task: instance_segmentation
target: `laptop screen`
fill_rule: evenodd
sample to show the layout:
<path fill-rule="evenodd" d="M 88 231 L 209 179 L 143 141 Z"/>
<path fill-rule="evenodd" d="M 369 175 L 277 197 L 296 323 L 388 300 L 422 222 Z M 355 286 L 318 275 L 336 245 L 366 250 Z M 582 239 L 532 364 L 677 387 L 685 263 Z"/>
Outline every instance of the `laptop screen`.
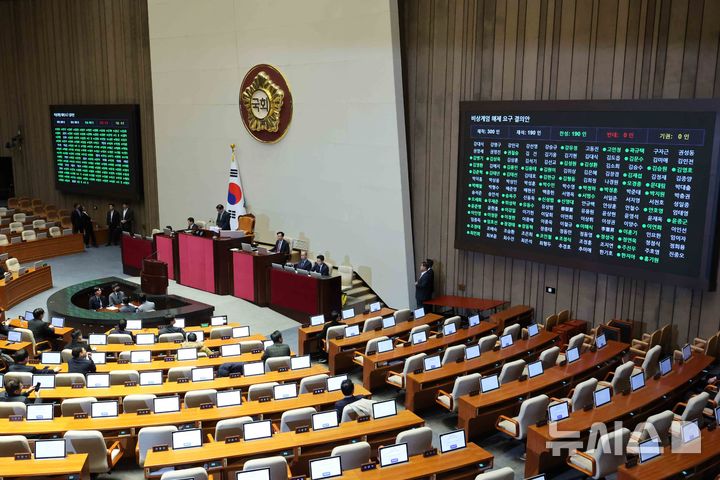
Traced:
<path fill-rule="evenodd" d="M 602 349 L 606 344 L 606 338 L 604 334 L 600 334 L 602 335 L 598 335 L 596 339 L 596 346 L 598 349 Z"/>
<path fill-rule="evenodd" d="M 378 419 L 396 415 L 397 413 L 397 408 L 395 400 L 389 400 L 385 401 L 372 403 L 373 419 Z"/>
<path fill-rule="evenodd" d="M 439 436 L 441 453 L 446 453 L 450 451 L 461 449 L 466 447 L 466 443 L 465 434 L 464 430 L 461 429 L 442 434 Z"/>
<path fill-rule="evenodd" d="M 286 384 L 276 385 L 273 388 L 273 399 L 278 400 L 293 398 L 297 397 L 297 384 L 293 383 Z"/>
<path fill-rule="evenodd" d="M 250 336 L 250 330 L 249 326 L 240 326 L 238 327 L 233 327 L 232 330 L 232 337 L 235 338 L 244 338 Z"/>
<path fill-rule="evenodd" d="M 51 440 L 35 440 L 35 459 L 41 459 L 66 458 L 66 444 L 64 439 L 55 439 Z"/>
<path fill-rule="evenodd" d="M 427 336 L 425 331 L 420 331 L 412 334 L 411 339 L 413 345 L 415 345 L 423 343 L 427 341 Z"/>
<path fill-rule="evenodd" d="M 217 391 L 217 407 L 221 407 L 234 406 L 241 405 L 242 399 L 240 390 L 228 390 L 224 391 Z"/>
<path fill-rule="evenodd" d="M 529 364 L 528 367 L 528 374 L 529 378 L 533 378 L 544 373 L 543 364 L 542 366 L 542 361 L 536 361 L 534 362 Z"/>
<path fill-rule="evenodd" d="M 342 310 L 342 316 L 343 320 L 346 320 L 354 317 L 355 316 L 355 312 L 353 308 L 348 309 Z"/>
<path fill-rule="evenodd" d="M 499 378 L 497 374 L 489 376 L 482 377 L 480 381 L 481 391 L 485 393 L 495 390 L 499 388 Z"/>
<path fill-rule="evenodd" d="M 327 391 L 330 392 L 340 390 L 342 382 L 348 378 L 347 374 L 337 375 L 338 376 L 329 377 L 327 380 Z"/>
<path fill-rule="evenodd" d="M 566 359 L 568 363 L 572 363 L 578 360 L 580 355 L 578 347 L 574 347 L 572 348 L 567 350 L 566 353 Z"/>
<path fill-rule="evenodd" d="M 381 467 L 385 467 L 397 464 L 400 464 L 408 462 L 408 449 L 406 443 L 402 443 L 379 448 L 379 454 Z"/>
<path fill-rule="evenodd" d="M 240 471 L 236 473 L 236 480 L 270 480 L 270 468 L 263 468 L 265 469 L 260 469 L 245 471 Z"/>
<path fill-rule="evenodd" d="M 213 367 L 201 367 L 197 368 L 193 368 L 191 371 L 191 381 L 194 382 L 209 381 L 213 380 L 214 376 L 214 372 Z"/>
<path fill-rule="evenodd" d="M 352 337 L 356 336 L 360 334 L 359 325 L 351 325 L 353 326 L 349 326 L 345 327 L 344 333 L 345 337 Z"/>
<path fill-rule="evenodd" d="M 537 324 L 530 324 L 528 327 L 528 335 L 529 337 L 533 337 L 537 335 L 539 333 L 539 329 Z"/>
<path fill-rule="evenodd" d="M 569 415 L 569 406 L 567 400 L 559 403 L 548 406 L 548 418 L 550 422 L 554 422 L 566 419 Z"/>
<path fill-rule="evenodd" d="M 101 418 L 118 417 L 118 401 L 114 400 L 110 401 L 93 402 L 91 405 L 91 418 Z"/>
<path fill-rule="evenodd" d="M 321 325 L 325 323 L 325 319 L 324 315 L 316 315 L 310 317 L 310 322 L 311 326 L 317 326 Z"/>
<path fill-rule="evenodd" d="M 41 363 L 47 365 L 58 365 L 62 363 L 61 352 L 43 352 L 41 355 Z"/>
<path fill-rule="evenodd" d="M 151 362 L 151 352 L 148 350 L 143 350 L 139 351 L 130 351 L 130 363 L 147 363 Z"/>
<path fill-rule="evenodd" d="M 34 316 L 32 312 L 30 311 L 25 311 L 24 315 L 24 319 L 25 321 L 29 321 L 34 319 Z"/>
<path fill-rule="evenodd" d="M 392 339 L 386 339 L 388 340 L 384 340 L 377 343 L 377 349 L 378 353 L 382 353 L 390 351 L 392 351 L 394 347 Z"/>
<path fill-rule="evenodd" d="M 392 316 L 388 317 L 384 317 L 382 320 L 383 328 L 391 328 L 395 326 L 396 325 L 395 318 Z"/>
<path fill-rule="evenodd" d="M 271 420 L 262 420 L 264 421 L 259 421 L 247 423 L 243 425 L 243 437 L 245 441 L 260 439 L 265 438 L 270 438 L 272 435 Z"/>
<path fill-rule="evenodd" d="M 221 357 L 239 356 L 241 353 L 241 348 L 239 344 L 232 344 L 228 345 L 221 345 Z"/>
<path fill-rule="evenodd" d="M 658 438 L 650 438 L 638 444 L 638 448 L 639 458 L 640 463 L 644 463 L 654 458 L 658 457 L 661 453 L 661 446 L 660 442 Z"/>
<path fill-rule="evenodd" d="M 305 356 L 293 357 L 290 360 L 291 365 L 290 366 L 291 370 L 296 370 L 310 368 L 311 364 L 310 355 L 303 355 Z"/>
<path fill-rule="evenodd" d="M 168 397 L 159 397 L 153 399 L 153 411 L 157 414 L 163 413 L 180 412 L 180 400 L 179 396 L 170 396 Z"/>
<path fill-rule="evenodd" d="M 340 456 L 331 456 L 333 457 L 322 458 L 310 461 L 309 464 L 311 480 L 318 480 L 328 478 L 338 477 L 342 475 L 341 458 Z"/>
<path fill-rule="evenodd" d="M 263 349 L 267 349 L 268 347 L 273 345 L 275 343 L 271 340 L 267 340 L 263 341 Z"/>
<path fill-rule="evenodd" d="M 631 388 L 633 392 L 645 386 L 645 384 L 644 371 L 639 373 L 631 376 L 630 380 L 631 386 Z"/>
<path fill-rule="evenodd" d="M 324 412 L 317 413 L 312 415 L 312 426 L 313 430 L 321 430 L 338 426 L 338 418 L 337 411 L 333 410 Z"/>
<path fill-rule="evenodd" d="M 193 330 L 192 333 L 194 333 L 196 336 L 196 341 L 199 342 L 203 342 L 204 340 L 204 332 L 201 330 Z"/>
<path fill-rule="evenodd" d="M 142 320 L 138 319 L 130 319 L 126 320 L 126 329 L 129 330 L 141 330 L 142 328 Z"/>
<path fill-rule="evenodd" d="M 683 361 L 687 361 L 691 358 L 692 352 L 692 350 L 689 344 L 685 344 L 682 349 L 682 355 Z"/>
<path fill-rule="evenodd" d="M 475 344 L 477 345 L 473 345 L 466 347 L 465 354 L 465 360 L 470 360 L 476 358 L 480 356 L 480 349 L 479 345 Z"/>
<path fill-rule="evenodd" d="M 598 390 L 594 391 L 594 398 L 595 408 L 600 407 L 610 402 L 611 400 L 611 391 L 610 387 L 606 387 Z"/>
<path fill-rule="evenodd" d="M 672 369 L 672 358 L 671 356 L 667 356 L 660 361 L 659 366 L 661 375 L 665 375 L 669 373 Z"/>
<path fill-rule="evenodd" d="M 183 318 L 175 318 L 175 322 L 174 325 L 175 327 L 184 329 L 185 327 L 185 319 Z"/>
<path fill-rule="evenodd" d="M 177 350 L 177 361 L 196 360 L 197 358 L 197 350 L 194 348 L 181 348 Z"/>
<path fill-rule="evenodd" d="M 9 330 L 7 338 L 8 342 L 20 342 L 22 337 L 20 332 L 16 330 Z"/>
<path fill-rule="evenodd" d="M 369 307 L 369 312 L 372 313 L 379 311 L 381 309 L 381 305 L 380 302 L 373 302 L 375 303 L 371 303 Z"/>
<path fill-rule="evenodd" d="M 189 429 L 172 432 L 172 447 L 174 450 L 188 448 L 200 447 L 202 444 L 202 430 L 198 428 L 196 429 Z"/>
<path fill-rule="evenodd" d="M 513 345 L 513 339 L 511 334 L 507 334 L 500 337 L 501 348 L 505 348 Z"/>
<path fill-rule="evenodd" d="M 51 321 L 51 325 L 58 328 L 63 328 L 64 326 L 65 319 L 61 317 L 52 317 Z"/>
<path fill-rule="evenodd" d="M 217 316 L 211 317 L 211 323 L 210 321 L 211 326 L 222 326 L 227 324 L 227 316 L 223 315 L 221 316 Z"/>
<path fill-rule="evenodd" d="M 456 333 L 456 324 L 454 323 L 450 323 L 443 326 L 443 335 L 446 336 L 451 335 Z"/>
<path fill-rule="evenodd" d="M 89 388 L 108 388 L 110 383 L 109 377 L 109 373 L 88 373 L 86 376 L 86 386 Z"/>
<path fill-rule="evenodd" d="M 473 327 L 480 324 L 480 316 L 476 314 L 477 315 L 470 316 L 468 319 L 469 327 Z"/>
<path fill-rule="evenodd" d="M 40 384 L 40 390 L 51 389 L 55 389 L 55 375 L 49 374 L 32 374 L 32 384 L 36 385 Z"/>
<path fill-rule="evenodd" d="M 106 335 L 102 334 L 90 334 L 88 338 L 88 341 L 89 345 L 106 345 L 107 343 L 107 339 Z"/>
<path fill-rule="evenodd" d="M 700 438 L 700 432 L 699 425 L 697 420 L 683 422 L 681 427 L 682 439 L 683 444 L 687 443 Z"/>
<path fill-rule="evenodd" d="M 91 352 L 90 355 L 94 363 L 97 365 L 105 364 L 106 362 L 106 353 L 104 352 Z"/>
<path fill-rule="evenodd" d="M 247 363 L 243 365 L 243 376 L 255 376 L 264 374 L 265 370 L 263 361 L 258 362 L 253 362 Z"/>
<path fill-rule="evenodd" d="M 414 311 L 414 315 L 413 313 L 414 319 L 418 319 L 424 317 L 425 315 L 425 309 L 423 308 L 419 308 L 415 310 Z"/>
<path fill-rule="evenodd" d="M 424 371 L 429 371 L 440 368 L 441 364 L 440 355 L 435 355 L 430 357 L 426 357 L 423 359 L 424 365 Z"/>
<path fill-rule="evenodd" d="M 26 406 L 26 418 L 28 421 L 43 420 L 53 420 L 54 416 L 54 404 L 31 404 Z"/>
<path fill-rule="evenodd" d="M 139 377 L 139 383 L 141 386 L 145 386 L 162 385 L 163 381 L 163 372 L 160 370 L 156 370 L 154 371 L 146 371 L 140 372 Z"/>
<path fill-rule="evenodd" d="M 136 337 L 136 344 L 139 345 L 151 345 L 155 343 L 155 335 L 151 333 L 147 334 L 137 334 Z"/>

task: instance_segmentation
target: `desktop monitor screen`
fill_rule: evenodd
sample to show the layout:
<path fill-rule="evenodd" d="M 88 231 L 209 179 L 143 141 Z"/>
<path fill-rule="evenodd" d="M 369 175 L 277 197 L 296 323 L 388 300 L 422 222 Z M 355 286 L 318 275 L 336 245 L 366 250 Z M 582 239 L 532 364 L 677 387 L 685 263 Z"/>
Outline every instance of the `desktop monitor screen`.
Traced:
<path fill-rule="evenodd" d="M 343 375 L 332 376 L 327 379 L 327 391 L 330 392 L 340 390 L 342 382 L 348 378 L 347 374 L 341 374 Z"/>
<path fill-rule="evenodd" d="M 87 388 L 108 388 L 110 384 L 109 373 L 88 373 L 86 376 L 86 384 Z"/>
<path fill-rule="evenodd" d="M 689 344 L 685 344 L 682 349 L 682 357 L 684 362 L 688 361 L 691 357 L 692 353 L 692 350 Z"/>
<path fill-rule="evenodd" d="M 382 324 L 383 328 L 391 328 L 395 326 L 396 325 L 395 318 L 392 316 L 388 316 L 390 317 L 386 317 L 382 318 Z"/>
<path fill-rule="evenodd" d="M 30 311 L 25 311 L 24 316 L 24 320 L 26 321 L 30 321 L 34 319 L 34 316 L 32 312 Z"/>
<path fill-rule="evenodd" d="M 542 474 L 535 476 L 526 478 L 525 480 L 546 480 L 545 475 L 546 474 Z"/>
<path fill-rule="evenodd" d="M 198 447 L 202 446 L 202 430 L 198 428 L 189 429 L 172 432 L 172 447 L 174 450 Z"/>
<path fill-rule="evenodd" d="M 201 330 L 193 330 L 192 333 L 194 333 L 196 336 L 196 341 L 199 342 L 203 342 L 204 340 L 204 332 Z"/>
<path fill-rule="evenodd" d="M 390 351 L 392 351 L 394 347 L 392 339 L 386 339 L 388 340 L 384 340 L 377 343 L 377 351 L 378 353 L 382 353 Z"/>
<path fill-rule="evenodd" d="M 153 399 L 153 412 L 157 414 L 163 413 L 180 412 L 180 400 L 179 396 L 170 396 L 168 397 L 158 397 Z"/>
<path fill-rule="evenodd" d="M 243 439 L 246 441 L 259 439 L 266 438 L 270 438 L 272 434 L 271 420 L 263 420 L 261 421 L 251 422 L 243 425 Z"/>
<path fill-rule="evenodd" d="M 441 453 L 446 453 L 455 450 L 462 449 L 466 447 L 466 443 L 465 434 L 464 430 L 461 429 L 442 434 L 439 436 Z"/>
<path fill-rule="evenodd" d="M 321 325 L 325 323 L 325 319 L 324 315 L 316 315 L 310 317 L 310 322 L 311 326 L 317 326 Z"/>
<path fill-rule="evenodd" d="M 244 338 L 250 336 L 250 330 L 249 326 L 241 326 L 239 327 L 233 327 L 232 330 L 232 337 L 235 338 Z"/>
<path fill-rule="evenodd" d="M 580 355 L 579 349 L 578 347 L 574 347 L 572 348 L 567 350 L 566 353 L 566 359 L 568 363 L 572 363 L 578 360 Z"/>
<path fill-rule="evenodd" d="M 65 319 L 61 317 L 52 317 L 51 321 L 51 325 L 57 328 L 63 328 L 64 326 Z"/>
<path fill-rule="evenodd" d="M 35 459 L 45 459 L 66 458 L 66 444 L 64 439 L 55 439 L 51 440 L 35 440 Z"/>
<path fill-rule="evenodd" d="M 218 391 L 217 394 L 217 402 L 216 400 L 217 407 L 224 407 L 241 405 L 242 401 L 241 394 L 241 390 L 226 390 L 224 391 Z"/>
<path fill-rule="evenodd" d="M 511 334 L 507 334 L 500 337 L 501 348 L 506 348 L 513 345 L 513 339 Z"/>
<path fill-rule="evenodd" d="M 338 416 L 336 410 L 327 411 L 318 413 L 312 415 L 312 426 L 313 430 L 321 430 L 338 426 Z"/>
<path fill-rule="evenodd" d="M 667 356 L 660 361 L 659 366 L 660 372 L 662 376 L 663 376 L 669 373 L 672 369 L 672 358 L 671 356 Z"/>
<path fill-rule="evenodd" d="M 360 334 L 359 325 L 351 325 L 353 326 L 349 326 L 345 327 L 344 332 L 344 336 L 350 338 L 348 337 L 353 337 L 358 335 Z"/>
<path fill-rule="evenodd" d="M 151 351 L 147 350 L 139 350 L 137 351 L 130 351 L 130 363 L 151 363 Z"/>
<path fill-rule="evenodd" d="M 29 404 L 26 408 L 26 418 L 28 421 L 41 420 L 53 420 L 54 416 L 54 404 Z"/>
<path fill-rule="evenodd" d="M 138 319 L 130 319 L 126 320 L 126 329 L 129 330 L 141 330 L 142 328 L 142 320 Z"/>
<path fill-rule="evenodd" d="M 381 467 L 385 467 L 408 462 L 408 449 L 406 443 L 402 443 L 380 448 L 378 454 L 379 452 L 380 463 Z"/>
<path fill-rule="evenodd" d="M 241 353 L 241 348 L 239 344 L 231 344 L 227 345 L 221 345 L 221 357 L 239 356 Z"/>
<path fill-rule="evenodd" d="M 550 422 L 556 422 L 565 419 L 569 417 L 569 406 L 567 400 L 559 403 L 548 406 L 548 418 Z"/>
<path fill-rule="evenodd" d="M 290 366 L 291 370 L 296 370 L 310 368 L 311 364 L 310 355 L 303 355 L 305 356 L 293 357 L 290 360 Z"/>
<path fill-rule="evenodd" d="M 594 391 L 594 402 L 596 408 L 603 406 L 611 401 L 611 387 L 606 387 L 598 390 Z"/>
<path fill-rule="evenodd" d="M 645 386 L 645 384 L 644 371 L 639 373 L 631 376 L 630 378 L 631 388 L 633 392 Z"/>
<path fill-rule="evenodd" d="M 217 316 L 211 317 L 211 323 L 210 321 L 211 326 L 222 326 L 227 324 L 227 318 L 226 314 L 221 316 Z"/>
<path fill-rule="evenodd" d="M 139 373 L 139 383 L 141 386 L 145 386 L 162 385 L 163 381 L 163 372 L 160 370 L 153 371 L 144 371 Z"/>
<path fill-rule="evenodd" d="M 114 400 L 110 401 L 106 401 L 94 402 L 91 405 L 91 418 L 101 418 L 118 417 L 118 401 Z"/>
<path fill-rule="evenodd" d="M 381 303 L 379 302 L 373 302 L 375 303 L 371 303 L 369 307 L 369 312 L 372 313 L 376 312 L 380 310 L 381 310 Z"/>
<path fill-rule="evenodd" d="M 542 361 L 537 361 L 530 363 L 528 366 L 528 376 L 529 378 L 533 378 L 544 373 L 544 371 Z"/>
<path fill-rule="evenodd" d="M 528 326 L 528 335 L 530 338 L 535 336 L 539 333 L 539 329 L 537 324 L 533 323 Z"/>
<path fill-rule="evenodd" d="M 413 345 L 417 345 L 423 343 L 427 341 L 427 336 L 425 331 L 420 331 L 412 334 L 411 339 Z"/>
<path fill-rule="evenodd" d="M 480 385 L 482 393 L 487 393 L 497 389 L 500 387 L 499 382 L 499 378 L 497 374 L 489 376 L 483 377 L 480 380 Z"/>
<path fill-rule="evenodd" d="M 661 453 L 661 444 L 658 438 L 654 437 L 646 440 L 638 444 L 638 449 L 639 459 L 640 463 L 644 463 L 654 458 L 658 457 Z"/>
<path fill-rule="evenodd" d="M 425 309 L 423 308 L 419 308 L 415 310 L 414 311 L 413 315 L 414 319 L 418 319 L 424 317 L 425 315 Z"/>
<path fill-rule="evenodd" d="M 348 309 L 342 310 L 342 319 L 345 320 L 352 318 L 355 316 L 355 312 L 353 308 Z"/>
<path fill-rule="evenodd" d="M 479 325 L 480 321 L 480 318 L 478 314 L 471 316 L 468 319 L 469 327 L 473 327 Z"/>
<path fill-rule="evenodd" d="M 197 360 L 198 357 L 196 348 L 181 348 L 177 350 L 177 360 L 180 361 L 193 360 Z"/>
<path fill-rule="evenodd" d="M 32 374 L 32 385 L 36 385 L 40 384 L 40 390 L 51 389 L 55 389 L 55 375 L 49 374 Z"/>
<path fill-rule="evenodd" d="M 263 361 L 258 362 L 253 362 L 247 363 L 243 365 L 243 376 L 255 376 L 264 374 L 265 370 Z"/>
<path fill-rule="evenodd" d="M 605 347 L 607 343 L 606 339 L 605 334 L 602 334 L 597 336 L 596 341 L 596 345 L 597 349 L 601 349 Z"/>
<path fill-rule="evenodd" d="M 175 318 L 175 322 L 174 325 L 175 327 L 184 329 L 185 327 L 185 319 L 183 318 Z"/>
<path fill-rule="evenodd" d="M 102 334 L 90 334 L 88 338 L 88 341 L 89 345 L 106 345 L 107 343 L 107 339 L 106 335 Z"/>
<path fill-rule="evenodd" d="M 309 461 L 310 477 L 311 480 L 319 480 L 329 478 L 338 477 L 342 475 L 341 458 L 340 456 L 331 456 L 333 457 L 322 458 Z"/>
<path fill-rule="evenodd" d="M 137 334 L 136 337 L 136 344 L 139 345 L 151 345 L 155 343 L 155 335 L 151 333 L 147 334 Z"/>
<path fill-rule="evenodd" d="M 378 419 L 396 415 L 397 413 L 397 408 L 395 400 L 386 400 L 388 401 L 376 402 L 372 404 L 373 415 L 373 419 Z"/>
<path fill-rule="evenodd" d="M 237 472 L 235 480 L 270 480 L 270 468 L 264 468 L 262 469 L 258 469 L 245 471 L 241 471 Z"/>
<path fill-rule="evenodd" d="M 96 365 L 101 365 L 106 363 L 106 353 L 104 352 L 91 352 L 90 355 L 93 361 Z"/>
<path fill-rule="evenodd" d="M 297 397 L 297 384 L 293 383 L 286 384 L 275 385 L 273 388 L 273 398 L 276 400 L 288 399 Z"/>
<path fill-rule="evenodd" d="M 193 368 L 191 371 L 191 381 L 194 382 L 210 381 L 214 379 L 214 372 L 213 367 L 200 367 L 198 368 Z"/>
<path fill-rule="evenodd" d="M 426 357 L 423 359 L 424 365 L 424 370 L 425 372 L 440 368 L 441 364 L 440 355 L 435 355 L 430 357 Z"/>
<path fill-rule="evenodd" d="M 700 431 L 699 425 L 697 420 L 683 422 L 681 428 L 682 444 L 688 443 L 699 438 L 701 434 Z"/>
<path fill-rule="evenodd" d="M 263 341 L 263 349 L 267 349 L 268 347 L 273 345 L 275 343 L 271 340 L 267 340 Z"/>
<path fill-rule="evenodd" d="M 450 323 L 443 326 L 443 335 L 446 336 L 451 335 L 456 333 L 456 324 L 454 323 Z"/>
<path fill-rule="evenodd" d="M 20 332 L 16 330 L 10 330 L 8 333 L 7 340 L 8 342 L 12 342 L 16 343 L 20 342 L 22 338 Z"/>
<path fill-rule="evenodd" d="M 61 352 L 43 352 L 41 355 L 41 363 L 47 365 L 58 365 L 62 363 Z"/>
<path fill-rule="evenodd" d="M 476 345 L 471 345 L 467 347 L 466 346 L 465 355 L 465 360 L 470 360 L 476 358 L 480 356 L 480 349 L 479 345 L 475 344 Z"/>

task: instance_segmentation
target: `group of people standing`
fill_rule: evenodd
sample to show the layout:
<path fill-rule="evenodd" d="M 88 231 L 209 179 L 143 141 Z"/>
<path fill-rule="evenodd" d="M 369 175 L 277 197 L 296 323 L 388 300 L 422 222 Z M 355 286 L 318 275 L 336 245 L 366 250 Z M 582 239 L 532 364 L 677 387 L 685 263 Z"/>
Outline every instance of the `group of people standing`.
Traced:
<path fill-rule="evenodd" d="M 116 210 L 113 203 L 108 203 L 108 210 L 106 214 L 106 224 L 108 228 L 108 240 L 105 246 L 118 245 L 122 232 L 133 233 L 134 214 L 128 203 L 124 202 L 120 211 Z M 84 241 L 86 247 L 92 246 L 98 248 L 92 218 L 83 205 L 79 203 L 75 203 L 71 215 L 71 220 L 73 233 L 83 233 Z"/>

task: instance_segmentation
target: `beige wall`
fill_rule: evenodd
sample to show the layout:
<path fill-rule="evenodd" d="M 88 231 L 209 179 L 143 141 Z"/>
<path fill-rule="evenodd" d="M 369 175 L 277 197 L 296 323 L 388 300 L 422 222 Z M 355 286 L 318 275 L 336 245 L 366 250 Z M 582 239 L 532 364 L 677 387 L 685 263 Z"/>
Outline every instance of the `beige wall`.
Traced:
<path fill-rule="evenodd" d="M 287 236 L 307 240 L 313 253 L 324 253 L 331 264 L 352 264 L 386 302 L 399 308 L 407 305 L 411 289 L 412 261 L 404 128 L 395 0 L 275 0 L 270 2 L 251 0 L 148 0 L 161 225 L 183 226 L 188 215 L 204 221 L 214 217 L 214 204 L 225 203 L 231 143 L 237 143 L 240 173 L 250 212 L 256 214 L 259 239 L 273 241 L 275 230 L 284 230 Z M 239 85 L 246 71 L 259 62 L 275 65 L 283 72 L 292 90 L 294 105 L 293 122 L 285 138 L 278 144 L 266 145 L 253 140 L 243 128 L 238 107 Z"/>

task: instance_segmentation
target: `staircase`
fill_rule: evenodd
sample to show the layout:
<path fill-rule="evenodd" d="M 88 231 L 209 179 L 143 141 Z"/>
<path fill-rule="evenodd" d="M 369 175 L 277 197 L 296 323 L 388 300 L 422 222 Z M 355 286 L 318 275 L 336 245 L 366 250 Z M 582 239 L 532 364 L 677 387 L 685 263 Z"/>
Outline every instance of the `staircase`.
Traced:
<path fill-rule="evenodd" d="M 377 302 L 381 300 L 368 284 L 353 271 L 353 275 L 351 285 L 343 290 L 343 292 L 346 296 L 346 300 L 343 309 L 354 307 L 356 312 L 360 311 L 364 311 L 366 306 L 368 306 L 372 303 Z"/>

